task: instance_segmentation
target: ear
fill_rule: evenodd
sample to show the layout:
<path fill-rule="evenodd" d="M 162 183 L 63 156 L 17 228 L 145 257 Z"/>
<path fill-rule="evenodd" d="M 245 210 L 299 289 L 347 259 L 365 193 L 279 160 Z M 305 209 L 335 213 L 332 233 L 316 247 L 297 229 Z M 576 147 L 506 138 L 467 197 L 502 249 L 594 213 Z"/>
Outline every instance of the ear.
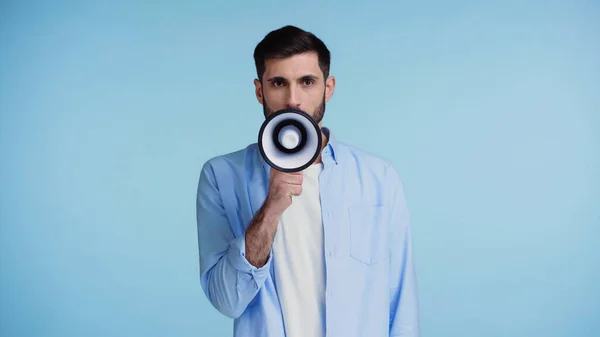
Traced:
<path fill-rule="evenodd" d="M 258 79 L 254 79 L 255 91 L 255 92 L 256 97 L 258 101 L 262 106 L 264 99 L 262 93 L 262 87 L 261 83 Z"/>
<path fill-rule="evenodd" d="M 334 92 L 336 81 L 334 76 L 331 76 L 327 78 L 325 85 L 325 101 L 328 102 L 332 96 Z"/>

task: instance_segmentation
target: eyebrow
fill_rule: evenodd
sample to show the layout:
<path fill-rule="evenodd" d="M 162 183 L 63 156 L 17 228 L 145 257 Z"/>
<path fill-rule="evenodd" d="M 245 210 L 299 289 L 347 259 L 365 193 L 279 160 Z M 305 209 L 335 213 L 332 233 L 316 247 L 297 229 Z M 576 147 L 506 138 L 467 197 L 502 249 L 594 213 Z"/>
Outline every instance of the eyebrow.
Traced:
<path fill-rule="evenodd" d="M 274 76 L 272 77 L 267 79 L 268 82 L 272 82 L 277 80 L 285 82 L 289 82 L 287 81 L 289 80 L 281 76 Z M 320 78 L 316 75 L 312 74 L 307 74 L 300 77 L 300 80 L 304 80 L 311 79 L 316 80 Z"/>

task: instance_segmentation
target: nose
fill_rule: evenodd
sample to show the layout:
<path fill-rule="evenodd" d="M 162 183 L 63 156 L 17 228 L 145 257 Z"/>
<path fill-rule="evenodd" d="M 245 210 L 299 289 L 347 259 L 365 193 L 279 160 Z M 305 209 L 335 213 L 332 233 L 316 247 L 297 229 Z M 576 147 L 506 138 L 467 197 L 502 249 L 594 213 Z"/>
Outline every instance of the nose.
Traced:
<path fill-rule="evenodd" d="M 286 105 L 287 108 L 299 108 L 300 106 L 299 96 L 294 86 L 290 86 L 288 90 L 287 100 Z"/>

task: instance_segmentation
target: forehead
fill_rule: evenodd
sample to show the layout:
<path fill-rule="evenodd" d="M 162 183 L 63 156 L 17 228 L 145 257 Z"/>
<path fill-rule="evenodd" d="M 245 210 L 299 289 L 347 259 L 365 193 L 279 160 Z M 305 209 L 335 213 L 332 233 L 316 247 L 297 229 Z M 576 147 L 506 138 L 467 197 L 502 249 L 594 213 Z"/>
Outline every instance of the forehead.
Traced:
<path fill-rule="evenodd" d="M 322 76 L 318 60 L 318 54 L 312 52 L 294 55 L 286 58 L 278 59 L 270 59 L 265 61 L 265 72 L 264 77 L 267 78 L 278 76 L 286 78 L 295 78 L 307 75 L 313 75 L 318 77 Z"/>

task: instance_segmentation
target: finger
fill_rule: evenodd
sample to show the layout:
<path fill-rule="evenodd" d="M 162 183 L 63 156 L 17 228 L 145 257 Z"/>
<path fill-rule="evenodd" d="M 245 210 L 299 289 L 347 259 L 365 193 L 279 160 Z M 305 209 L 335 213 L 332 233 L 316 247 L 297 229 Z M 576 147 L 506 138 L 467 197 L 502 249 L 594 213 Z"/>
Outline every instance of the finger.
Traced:
<path fill-rule="evenodd" d="M 292 172 L 286 172 L 280 171 L 272 167 L 270 167 L 270 174 L 273 175 L 277 174 L 286 175 L 302 175 L 303 173 L 302 171 Z"/>
<path fill-rule="evenodd" d="M 297 185 L 302 184 L 303 179 L 303 175 L 278 175 L 274 177 L 273 176 L 273 181 L 279 181 L 283 183 L 292 184 Z"/>
<path fill-rule="evenodd" d="M 290 187 L 289 191 L 290 191 L 291 194 L 296 195 L 301 195 L 302 191 L 302 188 L 303 187 L 295 185 L 297 186 Z"/>
<path fill-rule="evenodd" d="M 302 185 L 303 180 L 303 176 L 290 176 L 292 177 L 288 177 L 286 180 L 287 183 L 293 185 Z"/>

